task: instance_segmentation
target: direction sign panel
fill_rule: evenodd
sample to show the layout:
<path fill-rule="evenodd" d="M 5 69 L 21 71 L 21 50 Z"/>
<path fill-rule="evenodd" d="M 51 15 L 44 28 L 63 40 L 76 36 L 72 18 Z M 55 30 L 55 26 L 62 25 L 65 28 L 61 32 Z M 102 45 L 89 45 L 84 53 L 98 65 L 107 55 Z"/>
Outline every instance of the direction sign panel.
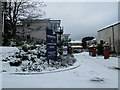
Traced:
<path fill-rule="evenodd" d="M 63 46 L 63 56 L 67 56 L 67 49 L 68 51 L 67 47 L 68 46 Z"/>
<path fill-rule="evenodd" d="M 56 35 L 53 31 L 52 29 L 47 28 L 46 31 L 46 38 L 47 52 L 46 53 L 48 61 L 50 58 L 51 60 L 55 60 L 57 56 L 57 39 Z"/>

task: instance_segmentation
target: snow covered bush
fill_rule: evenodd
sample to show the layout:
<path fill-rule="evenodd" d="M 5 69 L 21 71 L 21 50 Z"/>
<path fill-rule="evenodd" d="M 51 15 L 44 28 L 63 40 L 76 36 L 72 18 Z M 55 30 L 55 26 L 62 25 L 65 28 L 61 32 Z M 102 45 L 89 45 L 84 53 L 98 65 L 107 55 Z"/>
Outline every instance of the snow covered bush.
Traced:
<path fill-rule="evenodd" d="M 22 61 L 27 60 L 29 60 L 29 57 L 26 55 L 22 55 L 21 59 Z"/>
<path fill-rule="evenodd" d="M 61 62 L 62 60 L 61 65 L 66 67 L 71 66 L 75 63 L 76 59 L 74 57 L 70 55 L 69 55 L 65 57 L 61 60 Z"/>
<path fill-rule="evenodd" d="M 22 62 L 23 61 L 21 61 L 17 59 L 15 60 L 13 60 L 9 62 L 10 66 L 20 66 Z"/>
<path fill-rule="evenodd" d="M 72 66 L 76 61 L 76 60 L 73 56 L 69 55 L 68 56 L 59 58 L 55 61 L 54 60 L 50 60 L 50 67 L 55 67 L 56 69 L 66 67 Z"/>
<path fill-rule="evenodd" d="M 22 61 L 22 63 L 20 67 L 21 67 L 21 71 L 28 72 L 39 72 L 46 69 L 47 68 L 47 64 L 43 63 L 45 62 L 41 60 L 37 61 L 37 59 L 33 58 L 31 58 L 31 60 Z"/>
<path fill-rule="evenodd" d="M 17 53 L 16 58 L 21 58 L 22 56 L 18 54 Z"/>
<path fill-rule="evenodd" d="M 14 54 L 9 56 L 8 57 L 3 59 L 3 61 L 7 63 L 8 62 L 10 66 L 15 66 L 13 67 L 18 69 L 14 71 L 21 72 L 38 72 L 43 71 L 45 70 L 50 71 L 61 68 L 65 68 L 71 66 L 75 63 L 76 59 L 72 56 L 74 55 L 69 55 L 65 57 L 61 56 L 63 55 L 59 56 L 58 57 L 56 60 L 51 60 L 49 61 L 49 65 L 48 65 L 45 54 L 46 52 L 46 45 L 42 44 L 38 45 L 40 44 L 31 44 L 31 43 L 29 44 L 25 42 L 24 43 L 23 45 L 18 47 L 19 50 L 14 52 Z"/>
<path fill-rule="evenodd" d="M 32 50 L 37 48 L 37 46 L 35 45 L 33 45 L 28 49 Z"/>
<path fill-rule="evenodd" d="M 22 48 L 23 51 L 26 52 L 28 51 L 28 47 L 25 45 L 23 45 Z"/>

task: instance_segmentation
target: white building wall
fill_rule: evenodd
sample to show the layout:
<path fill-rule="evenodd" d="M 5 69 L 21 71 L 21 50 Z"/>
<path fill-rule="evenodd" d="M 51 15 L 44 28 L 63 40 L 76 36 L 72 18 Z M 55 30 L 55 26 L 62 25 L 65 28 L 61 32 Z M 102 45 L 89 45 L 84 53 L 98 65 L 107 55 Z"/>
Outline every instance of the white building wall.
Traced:
<path fill-rule="evenodd" d="M 119 46 L 120 48 L 119 44 L 118 40 L 119 41 L 118 35 L 119 37 L 120 33 L 120 29 L 118 28 L 118 24 L 111 26 L 102 30 L 98 31 L 98 41 L 99 43 L 101 39 L 102 40 L 109 43 L 110 46 L 112 51 L 114 51 L 114 47 L 115 47 L 115 51 L 118 52 L 119 50 Z M 119 23 L 119 25 L 120 25 L 120 24 Z"/>
<path fill-rule="evenodd" d="M 24 36 L 31 35 L 29 36 L 35 40 L 35 41 L 39 41 L 44 40 L 45 42 L 46 38 L 46 27 L 49 27 L 50 26 L 48 22 L 48 20 L 42 21 L 44 20 L 40 21 L 41 20 L 37 21 L 27 21 L 23 22 L 23 27 L 19 27 L 18 26 L 17 31 L 19 31 L 24 32 Z M 28 26 L 29 23 L 30 26 Z M 23 31 L 23 30 L 24 30 L 25 31 Z"/>
<path fill-rule="evenodd" d="M 32 31 L 30 34 L 30 36 L 38 40 L 42 40 L 45 41 L 46 39 L 46 30 L 42 30 L 40 31 Z"/>
<path fill-rule="evenodd" d="M 118 30 L 118 25 L 114 26 L 113 25 L 114 33 L 114 39 L 115 51 L 119 52 L 118 51 L 118 46 L 119 48 L 118 42 L 119 44 L 118 40 L 119 41 L 118 37 L 120 34 L 118 32 L 119 28 Z"/>
<path fill-rule="evenodd" d="M 30 37 L 34 39 L 35 41 L 39 40 L 37 41 L 43 40 L 41 41 L 46 41 L 46 28 L 49 27 L 47 28 L 52 28 L 53 30 L 58 28 L 60 25 L 61 20 L 54 20 L 45 19 L 41 20 L 25 20 L 27 21 L 23 20 L 22 23 L 23 21 L 23 27 L 17 27 L 17 31 L 25 32 L 24 33 L 23 37 L 24 36 L 27 37 L 25 36 L 30 35 Z M 54 26 L 51 26 L 52 25 Z"/>
<path fill-rule="evenodd" d="M 47 23 L 33 23 L 32 25 L 31 23 L 32 31 L 29 32 L 30 36 L 39 40 L 43 40 L 46 41 L 46 27 L 49 27 L 49 24 Z"/>

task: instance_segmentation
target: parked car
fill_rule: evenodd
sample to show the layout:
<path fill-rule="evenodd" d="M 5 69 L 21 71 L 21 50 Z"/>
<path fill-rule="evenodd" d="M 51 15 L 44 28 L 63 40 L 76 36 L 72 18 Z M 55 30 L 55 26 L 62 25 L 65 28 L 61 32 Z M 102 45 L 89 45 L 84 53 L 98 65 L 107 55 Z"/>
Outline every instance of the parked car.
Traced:
<path fill-rule="evenodd" d="M 80 51 L 78 50 L 73 50 L 73 53 L 80 53 Z"/>

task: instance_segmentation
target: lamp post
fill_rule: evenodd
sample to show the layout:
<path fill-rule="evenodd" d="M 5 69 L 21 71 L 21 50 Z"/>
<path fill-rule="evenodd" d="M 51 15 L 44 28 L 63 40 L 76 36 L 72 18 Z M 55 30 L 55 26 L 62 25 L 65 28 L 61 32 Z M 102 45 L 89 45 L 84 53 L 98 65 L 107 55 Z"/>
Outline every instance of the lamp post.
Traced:
<path fill-rule="evenodd" d="M 3 19 L 2 22 L 3 20 L 2 28 L 2 32 L 4 36 L 4 14 L 5 12 L 3 10 Z"/>

